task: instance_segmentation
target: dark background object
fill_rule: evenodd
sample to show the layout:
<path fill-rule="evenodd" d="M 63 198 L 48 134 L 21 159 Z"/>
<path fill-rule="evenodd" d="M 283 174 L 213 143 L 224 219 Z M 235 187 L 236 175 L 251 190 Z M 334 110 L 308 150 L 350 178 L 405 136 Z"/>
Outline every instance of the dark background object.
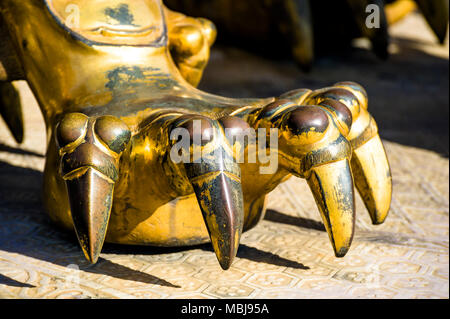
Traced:
<path fill-rule="evenodd" d="M 163 0 L 168 7 L 195 16 L 203 16 L 211 19 L 218 26 L 218 43 L 212 48 L 212 56 L 200 86 L 202 90 L 226 96 L 239 97 L 276 96 L 290 90 L 304 87 L 314 89 L 326 86 L 342 80 L 351 80 L 361 83 L 369 93 L 369 109 L 377 120 L 382 138 L 403 144 L 432 150 L 449 157 L 449 98 L 448 94 L 449 76 L 448 58 L 429 53 L 428 48 L 439 47 L 429 29 L 433 21 L 440 21 L 441 32 L 436 27 L 431 30 L 441 38 L 447 34 L 448 11 L 431 9 L 447 5 L 449 0 L 417 0 L 430 26 L 418 15 L 409 18 L 406 29 L 422 28 L 414 32 L 418 34 L 428 34 L 425 38 L 421 36 L 416 38 L 393 35 L 388 42 L 387 24 L 383 17 L 380 23 L 386 27 L 377 30 L 378 34 L 362 34 L 358 25 L 365 21 L 367 3 L 388 3 L 393 1 L 327 0 L 295 0 L 291 1 L 273 0 Z M 314 38 L 310 38 L 315 47 L 315 65 L 311 72 L 305 73 L 299 70 L 291 59 L 292 53 L 286 30 L 289 21 L 284 4 L 289 2 L 309 4 L 309 9 L 301 11 L 304 17 L 308 16 L 307 11 L 311 12 L 311 20 L 306 20 L 302 34 L 306 39 L 309 32 L 314 32 Z M 388 61 L 381 60 L 365 48 L 351 46 L 352 40 L 363 35 L 372 39 L 372 45 L 380 57 L 387 57 L 389 41 L 395 48 Z M 356 19 L 354 13 L 359 11 L 365 20 Z M 303 69 L 308 69 L 306 58 L 303 62 Z M 428 9 L 423 9 L 424 4 L 428 3 Z M 312 64 L 314 53 L 309 59 Z"/>
<path fill-rule="evenodd" d="M 297 52 L 297 59 L 301 67 L 309 69 L 313 61 L 313 33 L 309 0 L 270 0 L 264 1 L 256 0 L 166 0 L 164 2 L 168 8 L 191 16 L 208 18 L 216 24 L 218 31 L 218 42 L 230 45 L 236 45 L 247 50 L 270 57 L 284 57 L 291 54 L 295 54 L 294 46 L 300 47 L 301 52 Z"/>
<path fill-rule="evenodd" d="M 244 0 L 164 0 L 165 4 L 171 9 L 185 13 L 192 16 L 199 16 L 211 19 L 218 27 L 218 43 L 240 47 L 257 54 L 271 58 L 277 58 L 292 57 L 304 71 L 309 71 L 313 65 L 315 57 L 332 55 L 347 51 L 355 38 L 365 37 L 371 41 L 372 50 L 380 59 L 385 60 L 389 55 L 389 27 L 384 8 L 386 4 L 394 2 L 393 0 Z M 416 0 L 421 11 L 442 44 L 446 36 L 448 21 L 448 0 Z M 367 25 L 366 20 L 372 13 L 368 5 L 376 5 L 379 9 L 379 27 L 373 28 Z"/>

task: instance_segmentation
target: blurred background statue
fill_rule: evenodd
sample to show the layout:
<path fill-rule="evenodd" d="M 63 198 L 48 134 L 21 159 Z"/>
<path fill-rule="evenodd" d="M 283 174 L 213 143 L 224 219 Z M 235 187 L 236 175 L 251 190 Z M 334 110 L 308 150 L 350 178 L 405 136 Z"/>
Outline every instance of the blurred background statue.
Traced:
<path fill-rule="evenodd" d="M 316 54 L 329 54 L 349 47 L 353 39 L 363 37 L 368 38 L 372 45 L 372 49 L 379 58 L 384 59 L 388 57 L 389 34 L 388 29 L 390 25 L 400 20 L 411 12 L 419 8 L 440 42 L 444 42 L 447 33 L 449 0 L 443 0 L 319 0 L 173 0 L 163 0 L 169 8 L 194 16 L 206 17 L 214 22 L 219 30 L 218 41 L 223 43 L 237 45 L 265 55 L 286 57 L 289 53 L 303 70 L 308 70 L 312 67 Z"/>

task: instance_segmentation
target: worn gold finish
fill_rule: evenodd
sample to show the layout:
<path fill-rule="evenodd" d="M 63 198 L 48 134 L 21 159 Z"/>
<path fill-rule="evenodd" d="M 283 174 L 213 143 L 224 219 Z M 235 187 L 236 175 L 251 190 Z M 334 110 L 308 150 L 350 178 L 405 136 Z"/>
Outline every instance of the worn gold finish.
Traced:
<path fill-rule="evenodd" d="M 0 4 L 0 13 L 5 22 L 11 46 L 39 103 L 47 125 L 48 141 L 44 179 L 44 202 L 51 219 L 67 229 L 74 229 L 87 259 L 94 264 L 98 258 L 104 241 L 125 244 L 168 246 L 192 245 L 211 241 L 222 269 L 229 269 L 238 249 L 241 233 L 255 226 L 264 215 L 266 194 L 292 175 L 306 179 L 316 200 L 337 257 L 343 257 L 351 245 L 355 220 L 353 178 L 375 223 L 382 223 L 388 211 L 391 191 L 389 167 L 374 120 L 367 111 L 367 95 L 362 87 L 352 82 L 344 82 L 316 91 L 301 89 L 268 99 L 229 99 L 199 91 L 193 85 L 198 83 L 209 56 L 209 48 L 215 37 L 214 25 L 203 19 L 195 19 L 167 10 L 159 0 L 109 1 L 59 0 L 3 0 Z M 177 130 L 186 134 L 188 146 L 178 149 Z M 257 139 L 247 138 L 251 129 L 261 129 Z M 175 161 L 174 156 L 187 154 L 187 161 Z M 239 161 L 238 151 L 243 151 L 245 161 Z M 256 161 L 248 160 L 255 155 Z"/>

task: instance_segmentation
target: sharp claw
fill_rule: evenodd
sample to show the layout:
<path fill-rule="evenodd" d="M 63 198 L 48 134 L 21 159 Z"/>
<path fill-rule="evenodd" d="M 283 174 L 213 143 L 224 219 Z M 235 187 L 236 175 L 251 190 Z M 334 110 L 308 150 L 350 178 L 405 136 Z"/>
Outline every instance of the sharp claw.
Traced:
<path fill-rule="evenodd" d="M 186 163 L 185 167 L 188 179 L 192 185 L 208 230 L 214 250 L 221 267 L 225 270 L 229 269 L 237 252 L 243 227 L 243 196 L 240 175 L 240 168 L 233 158 L 231 149 L 227 143 L 224 136 L 219 133 L 214 135 L 214 140 L 210 143 L 204 146 L 208 148 L 213 144 L 214 146 L 208 155 L 203 155 L 200 163 Z"/>
<path fill-rule="evenodd" d="M 339 161 L 318 166 L 311 169 L 311 173 L 307 180 L 316 202 L 319 208 L 321 215 L 335 252 L 336 257 L 343 257 L 349 249 L 353 238 L 355 223 L 354 194 L 352 176 L 348 160 L 344 159 Z"/>
<path fill-rule="evenodd" d="M 70 113 L 65 115 L 58 125 L 56 131 L 56 138 L 61 156 L 60 168 L 62 177 L 66 184 L 72 218 L 76 234 L 81 247 L 87 259 L 92 263 L 96 263 L 100 254 L 105 238 L 112 206 L 114 187 L 118 177 L 119 158 L 131 138 L 131 133 L 123 122 L 117 118 L 110 116 L 103 116 L 96 119 L 89 118 L 85 115 L 80 113 Z"/>
<path fill-rule="evenodd" d="M 356 187 L 358 190 L 370 214 L 373 224 L 380 224 L 384 222 L 388 214 L 390 206 L 392 193 L 392 185 L 390 168 L 384 148 L 379 136 L 380 135 L 376 135 L 367 142 L 354 150 L 351 162 L 351 165 Z"/>
<path fill-rule="evenodd" d="M 416 0 L 419 7 L 426 19 L 432 29 L 438 38 L 441 44 L 444 43 L 447 35 L 447 31 L 449 18 L 449 0 L 436 0 L 432 1 L 428 0 Z"/>
<path fill-rule="evenodd" d="M 4 120 L 13 136 L 15 140 L 19 144 L 23 142 L 24 130 L 22 110 L 19 94 L 11 82 L 0 82 L 0 115 Z"/>
<path fill-rule="evenodd" d="M 349 82 L 342 82 L 335 85 L 338 89 L 329 89 L 324 92 L 320 92 L 318 96 L 312 95 L 313 99 L 325 99 L 319 104 L 328 107 L 336 107 L 324 98 L 340 101 L 352 112 L 353 123 L 349 132 L 345 131 L 346 137 L 351 143 L 353 148 L 351 164 L 355 184 L 360 194 L 371 217 L 373 224 L 382 224 L 386 218 L 389 211 L 392 193 L 392 185 L 390 169 L 384 148 L 378 134 L 378 128 L 374 120 L 367 110 L 367 94 L 361 86 L 355 83 Z"/>
<path fill-rule="evenodd" d="M 87 259 L 93 264 L 97 262 L 99 256 L 105 239 L 107 227 L 110 215 L 112 203 L 114 185 L 113 181 L 92 167 L 81 168 L 76 174 L 71 174 L 70 178 L 66 180 L 72 217 L 76 233 L 81 247 Z"/>
<path fill-rule="evenodd" d="M 189 178 L 192 184 L 202 212 L 211 240 L 214 250 L 221 267 L 225 270 L 229 269 L 237 252 L 242 231 L 243 221 L 243 213 L 241 181 L 234 176 L 223 171 L 219 171 L 206 175 Z"/>
<path fill-rule="evenodd" d="M 355 184 L 362 198 L 371 217 L 373 224 L 379 224 L 383 223 L 387 216 L 390 206 L 392 191 L 392 185 L 390 168 L 384 148 L 378 134 L 378 129 L 374 120 L 367 110 L 367 104 L 368 100 L 366 91 L 358 84 L 350 82 L 342 82 L 336 84 L 336 86 L 350 91 L 358 99 L 359 103 L 362 107 L 353 124 L 352 129 L 348 137 L 352 143 L 353 149 L 351 164 Z"/>
<path fill-rule="evenodd" d="M 302 106 L 285 114 L 277 124 L 282 132 L 280 144 L 282 164 L 289 172 L 299 177 L 306 178 L 320 212 L 337 257 L 343 257 L 349 249 L 353 238 L 355 221 L 354 192 L 353 178 L 350 167 L 350 159 L 352 150 L 350 142 L 341 134 L 330 112 L 318 106 Z"/>

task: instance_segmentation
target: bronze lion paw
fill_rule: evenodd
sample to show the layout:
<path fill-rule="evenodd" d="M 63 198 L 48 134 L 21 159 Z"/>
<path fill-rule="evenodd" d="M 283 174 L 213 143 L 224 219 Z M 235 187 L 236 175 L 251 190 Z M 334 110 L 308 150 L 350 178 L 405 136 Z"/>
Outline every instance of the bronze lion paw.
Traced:
<path fill-rule="evenodd" d="M 266 195 L 292 175 L 306 179 L 315 199 L 336 255 L 341 258 L 349 250 L 355 226 L 354 184 L 362 196 L 374 224 L 381 224 L 388 214 L 391 197 L 391 178 L 389 166 L 376 124 L 368 111 L 368 99 L 365 90 L 357 83 L 343 82 L 319 90 L 299 89 L 274 98 L 260 99 L 230 99 L 205 93 L 195 88 L 209 57 L 209 48 L 215 37 L 215 27 L 205 19 L 195 19 L 167 10 L 159 0 L 111 1 L 58 0 L 26 1 L 4 0 L 0 6 L 1 18 L 10 35 L 9 40 L 15 51 L 8 53 L 19 61 L 22 77 L 28 81 L 39 103 L 47 124 L 49 140 L 44 176 L 45 207 L 53 221 L 68 229 L 74 228 L 86 258 L 93 263 L 97 261 L 104 241 L 124 244 L 174 246 L 198 244 L 211 241 L 222 269 L 229 268 L 237 252 L 241 233 L 255 226 L 264 216 Z M 6 103 L 2 108 L 15 111 L 18 104 Z"/>

